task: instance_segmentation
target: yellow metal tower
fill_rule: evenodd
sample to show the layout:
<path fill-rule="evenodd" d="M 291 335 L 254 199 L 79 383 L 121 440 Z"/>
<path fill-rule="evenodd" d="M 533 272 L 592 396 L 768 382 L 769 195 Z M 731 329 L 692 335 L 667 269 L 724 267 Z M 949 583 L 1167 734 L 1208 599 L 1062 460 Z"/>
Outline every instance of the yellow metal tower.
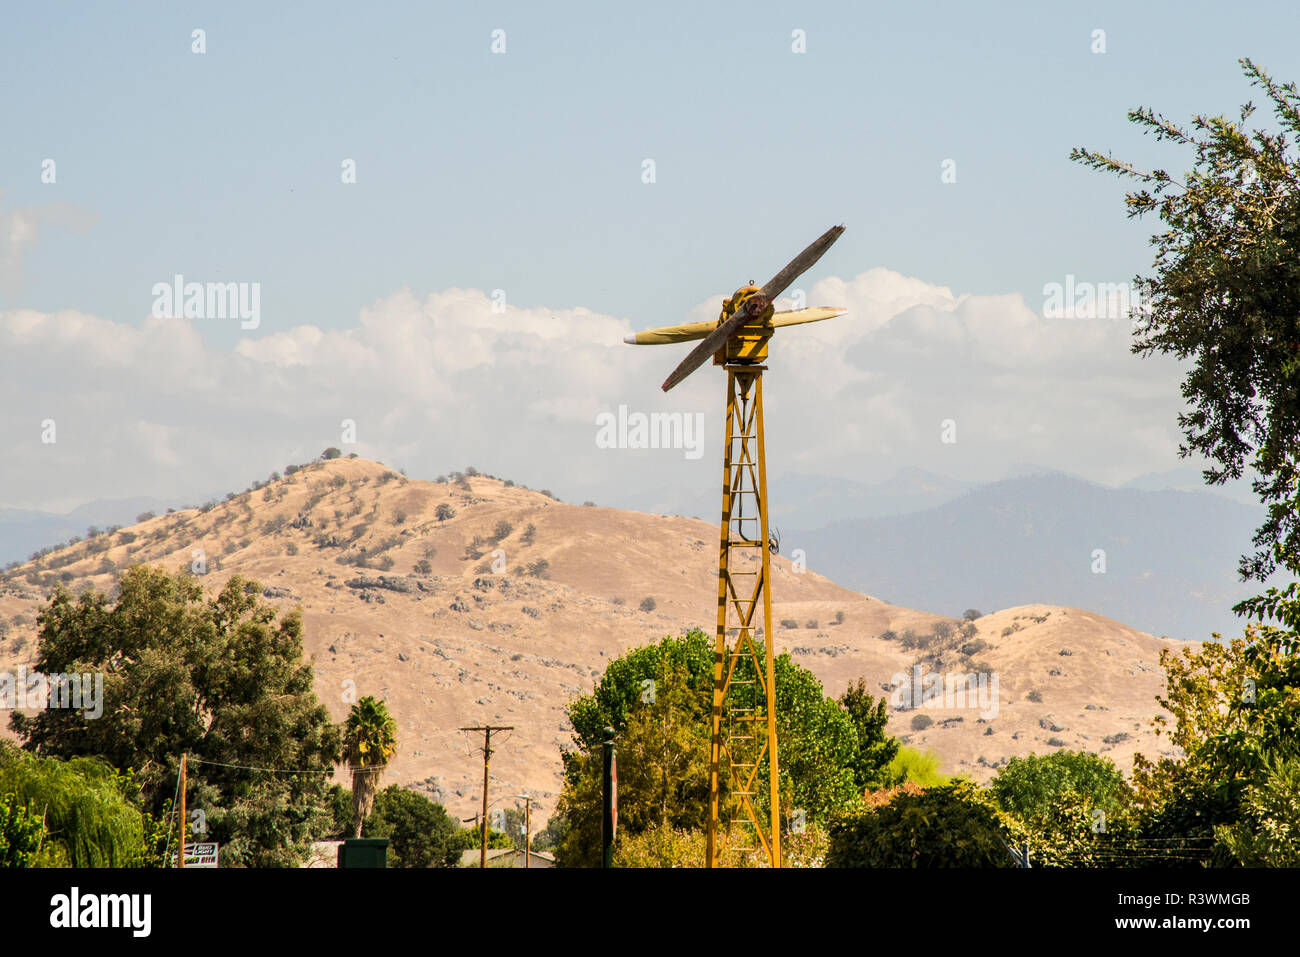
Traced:
<path fill-rule="evenodd" d="M 697 323 L 638 332 L 624 341 L 635 344 L 656 344 L 703 339 L 662 385 L 665 392 L 680 382 L 711 356 L 728 372 L 711 729 L 710 791 L 706 867 L 735 863 L 750 854 L 774 867 L 782 866 L 777 718 L 770 580 L 770 545 L 763 419 L 763 376 L 770 338 L 776 328 L 829 318 L 846 310 L 820 307 L 775 314 L 772 301 L 820 258 L 843 231 L 842 225 L 829 230 L 793 260 L 764 287 L 744 286 L 725 302 L 717 323 Z"/>

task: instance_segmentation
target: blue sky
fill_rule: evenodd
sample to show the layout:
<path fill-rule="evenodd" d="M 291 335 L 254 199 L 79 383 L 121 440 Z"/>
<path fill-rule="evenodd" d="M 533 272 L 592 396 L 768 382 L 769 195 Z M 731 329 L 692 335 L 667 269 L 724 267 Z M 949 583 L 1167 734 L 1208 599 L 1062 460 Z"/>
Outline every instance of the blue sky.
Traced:
<path fill-rule="evenodd" d="M 0 38 L 0 226 L 8 223 L 0 311 L 81 312 L 112 323 L 119 339 L 147 320 L 153 284 L 173 277 L 261 283 L 261 326 L 252 336 L 230 321 L 194 324 L 212 362 L 227 360 L 241 339 L 266 339 L 308 324 L 326 333 L 357 328 L 360 314 L 408 288 L 416 301 L 448 289 L 505 290 L 510 307 L 536 312 L 586 310 L 636 328 L 675 322 L 752 277 L 761 282 L 805 243 L 836 221 L 850 228 L 817 273 L 847 281 L 877 267 L 960 296 L 1019 297 L 1038 311 L 1044 283 L 1065 279 L 1120 282 L 1148 269 L 1150 224 L 1125 219 L 1121 183 L 1068 162 L 1069 148 L 1081 144 L 1177 171 L 1177 153 L 1140 136 L 1124 114 L 1146 104 L 1181 122 L 1197 111 L 1234 114 L 1245 99 L 1261 100 L 1242 77 L 1236 58 L 1249 55 L 1283 80 L 1300 78 L 1294 4 L 913 4 L 791 3 L 728 4 L 38 4 L 7 10 Z M 624 401 L 652 403 L 674 353 L 617 360 L 621 389 L 583 395 L 605 408 Z M 1175 465 L 1166 440 L 1112 468 L 1105 447 L 1043 462 L 1106 480 Z M 270 431 L 241 465 L 242 484 L 283 463 L 298 442 Z M 444 443 L 448 468 L 512 458 L 466 433 Z M 951 473 L 996 474 L 998 461 L 1053 459 L 1052 449 L 994 450 L 982 460 L 951 464 Z M 824 470 L 846 475 L 944 463 L 902 451 L 886 463 L 825 460 Z M 363 449 L 394 464 L 420 458 L 397 429 Z M 1129 426 L 1175 437 L 1176 395 Z M 519 465 L 538 484 L 584 486 L 562 466 Z M 3 503 L 36 504 L 38 490 L 0 479 Z M 148 483 L 159 493 L 200 483 L 194 475 L 160 479 L 155 468 Z M 59 503 L 93 496 L 89 485 L 59 491 Z M 357 183 L 340 183 L 340 163 L 356 160 Z M 57 161 L 57 183 L 41 183 L 41 162 Z M 206 30 L 206 53 L 191 53 L 192 29 Z M 790 51 L 794 29 L 806 30 L 807 54 Z M 491 53 L 492 30 L 505 30 L 506 54 Z M 1091 53 L 1092 30 L 1105 29 L 1106 53 Z M 943 160 L 956 160 L 956 183 L 940 182 Z M 177 437 L 187 421 L 176 418 L 155 424 Z M 642 160 L 655 160 L 656 182 L 642 183 Z M 235 380 L 265 388 L 266 369 Z M 717 383 L 697 401 L 712 416 Z M 1125 357 L 1135 383 L 1152 371 Z M 455 351 L 461 343 L 443 337 L 432 348 Z M 934 357 L 935 369 L 970 356 Z"/>

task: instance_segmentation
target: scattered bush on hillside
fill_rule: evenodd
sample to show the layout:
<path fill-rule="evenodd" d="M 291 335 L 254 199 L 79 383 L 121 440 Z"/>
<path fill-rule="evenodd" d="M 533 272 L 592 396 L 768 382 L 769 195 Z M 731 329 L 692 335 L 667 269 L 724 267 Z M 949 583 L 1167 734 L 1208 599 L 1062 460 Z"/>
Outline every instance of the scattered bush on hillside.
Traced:
<path fill-rule="evenodd" d="M 921 731 L 930 727 L 934 722 L 931 716 L 924 714 L 916 714 L 911 720 L 911 728 L 915 731 Z"/>
<path fill-rule="evenodd" d="M 642 612 L 649 613 L 654 611 L 657 604 L 654 598 L 646 595 L 639 604 L 639 607 Z"/>

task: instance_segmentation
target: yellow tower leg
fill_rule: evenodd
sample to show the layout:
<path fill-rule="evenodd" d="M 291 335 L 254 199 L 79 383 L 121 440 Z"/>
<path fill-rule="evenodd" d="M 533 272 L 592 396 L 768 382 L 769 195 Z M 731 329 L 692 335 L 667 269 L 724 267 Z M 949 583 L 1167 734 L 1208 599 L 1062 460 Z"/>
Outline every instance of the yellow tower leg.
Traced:
<path fill-rule="evenodd" d="M 762 364 L 729 364 L 719 565 L 710 765 L 710 795 L 706 867 L 740 864 L 747 854 L 772 867 L 781 867 L 779 782 L 772 617 L 771 612 L 769 538 L 763 421 Z M 762 607 L 760 648 L 756 611 Z"/>

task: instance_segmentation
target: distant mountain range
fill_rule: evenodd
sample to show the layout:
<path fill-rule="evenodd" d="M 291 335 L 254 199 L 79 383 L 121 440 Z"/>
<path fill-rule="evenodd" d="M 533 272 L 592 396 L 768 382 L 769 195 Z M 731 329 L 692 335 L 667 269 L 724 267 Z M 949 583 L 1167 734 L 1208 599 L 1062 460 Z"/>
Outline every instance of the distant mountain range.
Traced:
<path fill-rule="evenodd" d="M 1033 601 L 1088 608 L 1154 634 L 1185 639 L 1207 639 L 1215 630 L 1227 636 L 1240 633 L 1243 623 L 1229 610 L 1233 604 L 1263 588 L 1237 580 L 1237 561 L 1264 515 L 1263 509 L 1205 491 L 1145 490 L 1139 487 L 1108 487 L 1052 471 L 975 487 L 933 508 L 889 516 L 848 519 L 804 530 L 782 529 L 782 552 L 803 548 L 808 567 L 841 583 L 903 606 L 932 606 L 936 595 L 956 603 L 940 610 L 956 615 L 966 607 L 1003 608 Z"/>
<path fill-rule="evenodd" d="M 62 514 L 32 510 L 0 508 L 0 565 L 27 560 L 32 553 L 44 547 L 67 541 L 74 536 L 84 536 L 91 525 L 102 529 L 116 525 L 124 526 L 135 524 L 137 516 L 146 512 L 161 514 L 168 508 L 181 508 L 183 503 L 152 498 L 138 497 L 118 500 L 96 500 Z"/>

